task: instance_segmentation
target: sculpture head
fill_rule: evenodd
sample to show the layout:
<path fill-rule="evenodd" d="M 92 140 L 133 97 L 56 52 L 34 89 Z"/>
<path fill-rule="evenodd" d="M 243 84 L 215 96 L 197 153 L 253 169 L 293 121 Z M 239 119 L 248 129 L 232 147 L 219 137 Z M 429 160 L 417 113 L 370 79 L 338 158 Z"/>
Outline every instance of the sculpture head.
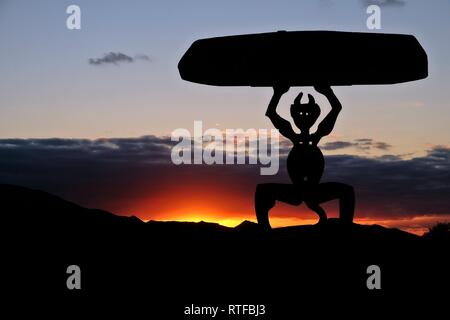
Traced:
<path fill-rule="evenodd" d="M 301 91 L 298 96 L 294 100 L 293 104 L 291 104 L 290 111 L 292 117 L 296 126 L 302 131 L 308 131 L 312 127 L 319 117 L 321 112 L 320 108 L 316 103 L 314 97 L 308 93 L 308 103 L 302 105 L 301 101 L 303 94 Z"/>

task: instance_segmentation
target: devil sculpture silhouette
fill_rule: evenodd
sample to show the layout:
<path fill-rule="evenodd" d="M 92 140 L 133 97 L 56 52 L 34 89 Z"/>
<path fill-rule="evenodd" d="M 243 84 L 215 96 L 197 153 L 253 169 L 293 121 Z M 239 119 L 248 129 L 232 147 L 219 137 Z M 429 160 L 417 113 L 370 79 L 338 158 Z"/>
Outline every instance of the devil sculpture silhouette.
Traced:
<path fill-rule="evenodd" d="M 341 108 L 341 104 L 330 87 L 317 84 L 342 85 L 374 85 L 399 83 L 423 79 L 428 76 L 428 63 L 427 54 L 415 37 L 411 35 L 329 31 L 279 31 L 275 32 L 207 38 L 195 41 L 181 59 L 178 66 L 181 78 L 185 80 L 208 85 L 221 86 L 246 86 L 259 87 L 274 86 L 274 94 L 269 104 L 266 114 L 280 133 L 294 144 L 287 160 L 287 169 L 293 184 L 266 183 L 257 185 L 255 196 L 255 207 L 258 223 L 263 229 L 270 229 L 269 212 L 277 200 L 293 205 L 299 205 L 303 202 L 320 216 L 319 223 L 323 223 L 328 217 L 320 204 L 335 199 L 339 199 L 339 217 L 342 222 L 349 225 L 353 221 L 355 202 L 354 190 L 350 185 L 334 182 L 320 183 L 324 168 L 324 158 L 317 145 L 321 138 L 331 133 Z M 308 103 L 301 104 L 301 92 L 291 106 L 291 115 L 296 126 L 300 129 L 301 133 L 297 135 L 289 122 L 278 115 L 276 109 L 282 95 L 288 91 L 290 86 L 310 86 L 315 85 L 315 90 L 326 96 L 332 108 L 330 112 L 318 126 L 317 132 L 311 134 L 310 130 L 319 117 L 320 109 L 310 94 Z M 340 48 L 335 50 L 330 55 L 330 48 Z M 367 54 L 374 54 L 372 60 Z M 368 59 L 373 63 L 367 64 Z"/>
<path fill-rule="evenodd" d="M 320 216 L 319 224 L 328 220 L 325 210 L 319 204 L 335 199 L 339 199 L 339 217 L 342 222 L 351 223 L 353 219 L 355 202 L 354 191 L 352 186 L 343 183 L 333 182 L 320 183 L 325 164 L 323 154 L 317 145 L 321 139 L 331 133 L 342 107 L 337 97 L 329 86 L 314 86 L 315 90 L 327 98 L 331 106 L 331 110 L 319 125 L 316 133 L 310 133 L 310 129 L 318 118 L 321 112 L 312 95 L 308 94 L 309 101 L 305 104 L 301 103 L 302 91 L 296 98 L 290 108 L 290 113 L 295 125 L 300 129 L 300 135 L 292 129 L 290 122 L 280 116 L 276 110 L 281 96 L 289 90 L 289 86 L 277 84 L 274 88 L 274 93 L 266 111 L 266 115 L 281 134 L 292 142 L 293 146 L 287 158 L 287 170 L 293 184 L 266 183 L 257 185 L 255 196 L 255 210 L 259 226 L 263 229 L 267 230 L 271 228 L 269 221 L 269 211 L 275 204 L 276 200 L 298 206 L 303 202 Z"/>

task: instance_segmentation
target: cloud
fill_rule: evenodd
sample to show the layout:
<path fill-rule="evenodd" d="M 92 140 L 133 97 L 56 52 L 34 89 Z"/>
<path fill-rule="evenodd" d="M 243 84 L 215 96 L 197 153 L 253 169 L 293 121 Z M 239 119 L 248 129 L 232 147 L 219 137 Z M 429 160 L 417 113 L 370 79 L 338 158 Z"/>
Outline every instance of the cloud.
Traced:
<path fill-rule="evenodd" d="M 390 144 L 383 142 L 374 142 L 373 145 L 374 148 L 382 150 L 387 150 L 391 148 L 392 146 Z"/>
<path fill-rule="evenodd" d="M 145 136 L 139 138 L 74 139 L 0 139 L 0 183 L 11 183 L 49 191 L 86 206 L 101 208 L 115 212 L 140 214 L 141 207 L 136 204 L 145 203 L 148 210 L 147 218 L 153 218 L 152 214 L 161 211 L 160 204 L 182 206 L 184 194 L 200 189 L 198 197 L 190 199 L 188 203 L 209 201 L 213 194 L 216 200 L 210 205 L 251 214 L 255 184 L 267 182 L 290 182 L 285 165 L 290 145 L 281 145 L 280 173 L 276 176 L 259 176 L 259 165 L 173 165 L 170 158 L 171 147 L 175 144 L 169 137 Z M 357 199 L 357 217 L 390 217 L 405 218 L 432 214 L 439 215 L 450 214 L 450 147 L 437 146 L 427 151 L 425 156 L 404 159 L 396 155 L 385 155 L 381 157 L 364 157 L 352 155 L 326 155 L 326 168 L 322 181 L 335 181 L 348 183 L 355 187 Z M 375 143 L 370 139 L 359 139 L 350 143 Z M 339 149 L 339 143 L 334 142 L 334 147 Z M 226 199 L 226 203 L 219 203 L 220 199 Z M 167 194 L 171 194 L 171 200 L 167 200 Z"/>
<path fill-rule="evenodd" d="M 337 141 L 325 143 L 322 147 L 323 150 L 337 150 L 352 147 L 364 151 L 368 151 L 372 149 L 372 148 L 387 151 L 393 146 L 385 142 L 374 141 L 373 139 L 362 138 L 360 139 L 356 139 L 353 141 Z"/>
<path fill-rule="evenodd" d="M 148 55 L 142 54 L 138 54 L 133 57 L 130 56 L 120 52 L 110 52 L 105 54 L 100 58 L 91 58 L 88 60 L 89 64 L 93 65 L 97 65 L 112 64 L 117 65 L 120 63 L 130 63 L 134 62 L 138 60 L 147 61 L 151 61 L 150 57 Z"/>
<path fill-rule="evenodd" d="M 403 160 L 395 156 L 386 156 L 378 158 L 368 158 L 345 155 L 327 157 L 327 170 L 324 178 L 330 181 L 344 181 L 353 185 L 359 197 L 358 201 L 362 201 L 368 214 L 376 212 L 389 216 L 402 216 L 438 213 L 450 213 L 450 202 L 446 196 L 450 191 L 450 148 L 437 147 L 428 151 L 426 156 Z"/>
<path fill-rule="evenodd" d="M 362 0 L 362 3 L 366 6 L 373 5 L 377 5 L 381 7 L 401 7 L 405 5 L 406 4 L 405 1 L 401 0 Z"/>
<path fill-rule="evenodd" d="M 138 54 L 134 57 L 136 60 L 151 61 L 151 59 L 148 55 L 142 54 Z"/>
<path fill-rule="evenodd" d="M 336 150 L 350 147 L 354 146 L 354 143 L 346 141 L 336 141 L 332 142 L 329 142 L 324 144 L 322 147 L 323 150 Z"/>

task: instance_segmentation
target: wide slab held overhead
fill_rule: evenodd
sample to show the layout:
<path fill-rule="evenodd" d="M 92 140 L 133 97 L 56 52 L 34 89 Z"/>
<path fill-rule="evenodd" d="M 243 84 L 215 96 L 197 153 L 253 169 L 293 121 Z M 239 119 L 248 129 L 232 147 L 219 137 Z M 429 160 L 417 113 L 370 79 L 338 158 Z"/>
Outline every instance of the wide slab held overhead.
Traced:
<path fill-rule="evenodd" d="M 331 31 L 279 31 L 277 32 L 219 37 L 198 40 L 194 42 L 181 59 L 178 66 L 181 78 L 196 83 L 218 86 L 272 86 L 281 82 L 291 86 L 310 86 L 322 83 L 333 85 L 368 85 L 391 84 L 418 80 L 428 77 L 428 65 L 426 52 L 414 36 L 401 34 L 363 33 Z"/>

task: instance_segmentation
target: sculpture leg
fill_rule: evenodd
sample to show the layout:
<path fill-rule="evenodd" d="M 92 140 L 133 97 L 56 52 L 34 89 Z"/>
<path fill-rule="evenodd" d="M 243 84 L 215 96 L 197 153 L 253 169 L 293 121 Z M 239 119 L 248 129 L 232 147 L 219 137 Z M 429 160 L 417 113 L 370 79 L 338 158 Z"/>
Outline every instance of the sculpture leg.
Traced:
<path fill-rule="evenodd" d="M 354 190 L 352 186 L 343 183 L 331 182 L 326 183 L 322 183 L 318 185 L 317 190 L 314 195 L 314 198 L 319 204 L 325 202 L 336 199 L 339 199 L 339 217 L 341 221 L 348 223 L 352 223 L 354 215 L 355 203 L 355 199 Z"/>
<path fill-rule="evenodd" d="M 324 209 L 318 204 L 314 202 L 306 201 L 305 199 L 305 203 L 309 209 L 315 212 L 319 215 L 319 223 L 325 223 L 327 220 L 327 215 Z"/>
<path fill-rule="evenodd" d="M 281 201 L 293 205 L 300 205 L 302 202 L 302 193 L 300 189 L 294 185 L 288 184 L 284 184 L 269 183 L 265 184 L 259 184 L 256 189 L 255 196 L 255 210 L 259 226 L 263 229 L 266 230 L 272 229 L 269 222 L 269 212 L 271 208 L 275 205 L 275 201 Z"/>

